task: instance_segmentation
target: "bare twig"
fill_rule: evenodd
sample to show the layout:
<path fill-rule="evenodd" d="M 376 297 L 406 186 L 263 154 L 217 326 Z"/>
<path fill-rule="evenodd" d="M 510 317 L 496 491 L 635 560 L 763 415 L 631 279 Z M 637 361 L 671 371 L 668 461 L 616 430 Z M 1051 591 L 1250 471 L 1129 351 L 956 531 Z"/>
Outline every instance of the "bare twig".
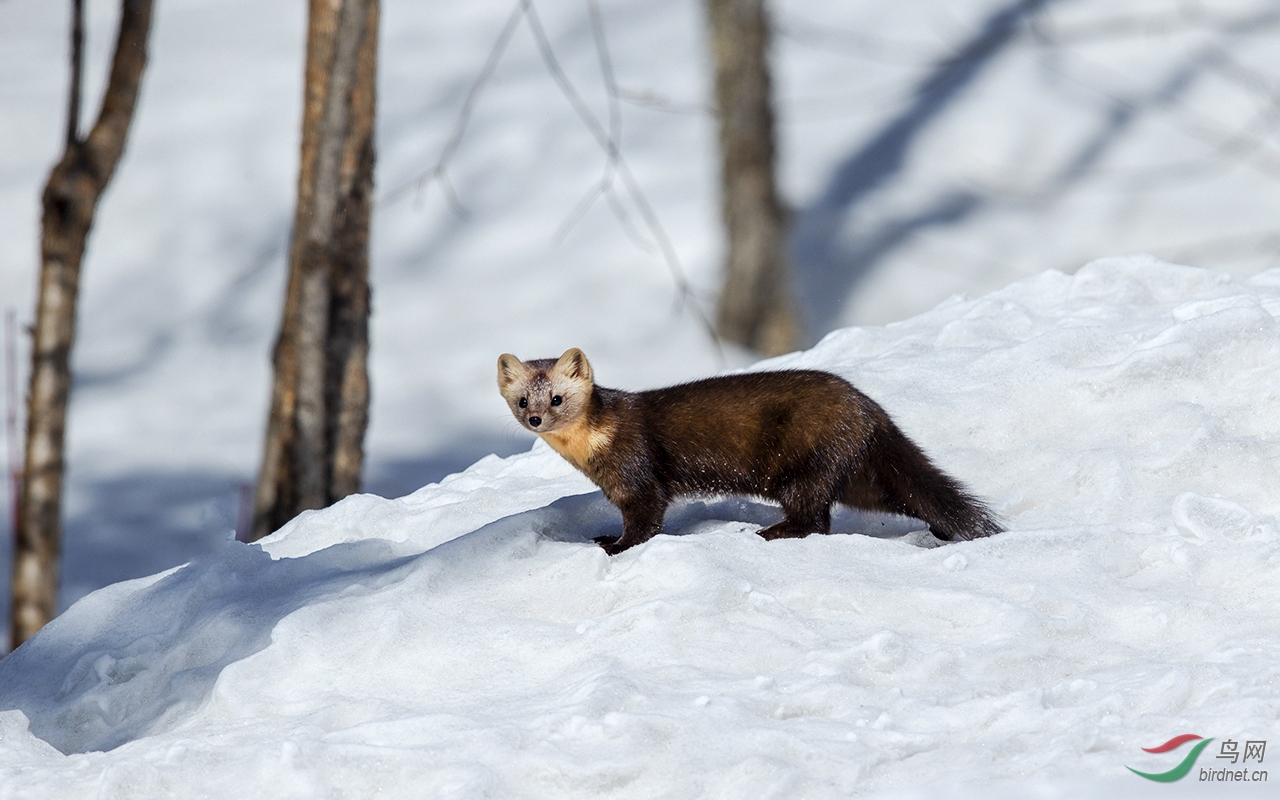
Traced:
<path fill-rule="evenodd" d="M 605 130 L 572 84 L 560 65 L 531 0 L 521 0 L 526 19 L 547 69 L 580 118 L 607 154 L 632 203 L 636 208 L 663 256 L 678 289 L 679 309 L 687 303 L 702 324 L 722 358 L 719 339 L 712 324 L 699 305 L 686 278 L 675 250 L 661 223 L 631 171 L 617 144 Z M 604 72 L 611 97 L 617 100 L 617 86 L 612 80 L 612 67 Z M 601 60 L 608 61 L 608 50 L 602 46 L 602 37 L 596 40 Z M 595 31 L 603 30 L 592 23 Z"/>
<path fill-rule="evenodd" d="M 448 179 L 447 169 L 461 142 L 479 96 L 495 70 L 525 10 L 524 3 L 517 3 L 494 43 L 480 72 L 470 87 L 446 144 L 436 164 L 430 169 L 393 188 L 377 199 L 378 205 L 394 201 L 412 189 L 420 195 L 432 181 L 438 182 L 447 201 L 455 214 L 465 217 L 466 213 Z"/>
<path fill-rule="evenodd" d="M 606 162 L 600 179 L 593 184 L 554 233 L 553 240 L 559 242 L 602 196 L 628 237 L 645 252 L 652 252 L 656 245 L 677 287 L 677 310 L 689 305 L 715 345 L 718 355 L 723 358 L 715 331 L 685 275 L 674 246 L 622 154 L 620 144 L 622 124 L 621 103 L 625 98 L 617 83 L 606 39 L 602 17 L 596 0 L 587 0 L 593 36 L 609 106 L 607 130 L 588 106 L 562 68 L 531 0 L 518 0 L 493 45 L 480 72 L 472 83 L 444 149 L 433 167 L 398 185 L 378 198 L 377 205 L 393 202 L 411 191 L 421 195 L 432 182 L 438 183 L 452 211 L 462 217 L 466 212 L 448 180 L 448 168 L 461 143 L 477 100 L 493 74 L 521 18 L 526 21 L 545 67 L 580 119 L 606 154 Z M 632 220 L 625 203 L 614 186 L 620 181 L 626 197 L 639 215 L 651 241 L 646 240 Z"/>
<path fill-rule="evenodd" d="M 1271 107 L 1280 107 L 1280 83 L 1273 77 L 1242 63 L 1229 52 L 1222 52 L 1212 65 L 1223 78 L 1228 80 L 1238 87 L 1257 96 L 1265 97 Z"/>
<path fill-rule="evenodd" d="M 637 90 L 618 88 L 618 98 L 622 101 L 643 108 L 671 113 L 703 116 L 715 114 L 715 109 L 707 103 L 697 103 L 679 102 L 650 90 Z"/>
<path fill-rule="evenodd" d="M 605 175 L 587 191 L 553 234 L 553 242 L 558 246 L 600 197 L 604 197 L 611 210 L 626 234 L 637 247 L 646 253 L 656 252 L 653 243 L 644 238 L 632 222 L 629 213 L 618 197 L 612 186 L 615 169 L 610 162 Z"/>
<path fill-rule="evenodd" d="M 616 148 L 620 145 L 621 127 L 621 111 L 618 88 L 604 31 L 603 22 L 597 0 L 586 0 L 592 24 L 593 38 L 601 68 L 601 74 L 608 94 L 610 121 L 609 129 L 610 137 Z"/>
<path fill-rule="evenodd" d="M 1175 75 L 1145 101 L 1162 103 L 1172 111 L 1166 118 L 1175 128 L 1207 145 L 1212 151 L 1256 170 L 1274 179 L 1280 180 L 1280 159 L 1268 152 L 1266 142 L 1259 134 L 1269 131 L 1280 111 L 1280 97 L 1265 83 L 1265 79 L 1256 76 L 1263 84 L 1242 80 L 1242 67 L 1231 71 L 1238 79 L 1235 85 L 1265 96 L 1269 107 L 1258 114 L 1253 122 L 1236 131 L 1224 130 L 1219 120 L 1198 110 L 1184 99 L 1181 92 L 1170 91 L 1169 86 L 1188 84 L 1189 74 Z M 1054 67 L 1059 75 L 1105 98 L 1117 108 L 1132 112 L 1142 102 L 1122 95 Z M 1217 44 L 1206 47 L 1194 60 L 1223 75 L 1223 67 L 1232 63 L 1225 58 L 1225 51 Z M 1089 64 L 1093 69 L 1122 77 L 1122 73 L 1095 61 L 1076 55 L 1077 60 Z"/>
<path fill-rule="evenodd" d="M 83 18 L 83 0 L 73 0 L 72 7 L 71 63 L 70 87 L 68 93 L 68 111 L 66 125 L 65 145 L 69 148 L 79 142 L 79 123 L 83 76 L 84 25 Z"/>
<path fill-rule="evenodd" d="M 594 204 L 596 200 L 603 196 L 624 230 L 636 245 L 646 252 L 653 252 L 653 245 L 644 239 L 631 221 L 629 213 L 614 192 L 613 185 L 616 174 L 621 135 L 621 110 L 619 94 L 604 33 L 602 18 L 596 0 L 587 0 L 592 26 L 593 37 L 609 104 L 609 127 L 606 163 L 601 180 L 587 192 L 557 230 L 553 238 L 557 245 Z"/>
<path fill-rule="evenodd" d="M 1242 17 L 1219 13 L 1211 13 L 1197 6 L 1186 6 L 1173 13 L 1117 16 L 1075 24 L 1058 25 L 1049 14 L 1032 21 L 1031 30 L 1034 37 L 1043 43 L 1070 44 L 1177 33 L 1187 31 L 1208 30 L 1224 33 L 1237 32 L 1243 28 L 1260 30 L 1280 24 L 1280 11 L 1272 9 L 1258 12 L 1246 17 Z"/>

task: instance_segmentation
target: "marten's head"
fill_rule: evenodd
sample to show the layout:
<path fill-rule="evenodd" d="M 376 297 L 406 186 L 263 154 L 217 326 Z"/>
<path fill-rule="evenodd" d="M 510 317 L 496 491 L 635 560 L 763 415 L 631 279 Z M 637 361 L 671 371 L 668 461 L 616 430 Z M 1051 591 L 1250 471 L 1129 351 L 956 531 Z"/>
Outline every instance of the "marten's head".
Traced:
<path fill-rule="evenodd" d="M 593 371 L 583 352 L 577 348 L 571 348 L 558 359 L 522 361 L 512 354 L 504 354 L 498 358 L 498 385 L 514 416 L 525 428 L 536 433 L 551 433 L 571 425 L 578 421 L 586 410 L 594 388 Z"/>

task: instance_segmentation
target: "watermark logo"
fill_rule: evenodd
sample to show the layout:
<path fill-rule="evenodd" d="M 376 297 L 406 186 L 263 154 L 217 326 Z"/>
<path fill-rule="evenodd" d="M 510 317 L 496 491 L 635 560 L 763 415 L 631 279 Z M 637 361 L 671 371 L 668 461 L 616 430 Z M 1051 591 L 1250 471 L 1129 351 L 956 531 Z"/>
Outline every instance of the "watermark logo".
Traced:
<path fill-rule="evenodd" d="M 1182 779 L 1193 767 L 1200 754 L 1214 739 L 1207 739 L 1195 734 L 1183 734 L 1172 738 L 1160 745 L 1150 748 L 1141 748 L 1147 753 L 1166 753 L 1177 749 L 1187 742 L 1199 740 L 1198 742 L 1177 766 L 1165 772 L 1159 773 L 1147 773 L 1125 766 L 1132 772 L 1144 778 L 1159 782 L 1172 782 Z"/>
<path fill-rule="evenodd" d="M 1240 782 L 1265 781 L 1269 778 L 1266 770 L 1250 769 L 1250 762 L 1261 764 L 1265 758 L 1266 740 L 1246 740 L 1242 749 L 1239 740 L 1228 738 L 1220 741 L 1215 763 L 1225 760 L 1235 767 L 1219 766 L 1201 767 L 1198 773 L 1198 779 L 1203 782 Z M 1215 739 L 1189 733 L 1176 736 L 1157 746 L 1143 749 L 1146 753 L 1161 754 L 1177 750 L 1189 742 L 1197 742 L 1177 765 L 1168 771 L 1156 773 L 1145 772 L 1126 766 L 1133 773 L 1149 780 L 1167 783 L 1180 780 L 1190 773 L 1201 754 Z"/>

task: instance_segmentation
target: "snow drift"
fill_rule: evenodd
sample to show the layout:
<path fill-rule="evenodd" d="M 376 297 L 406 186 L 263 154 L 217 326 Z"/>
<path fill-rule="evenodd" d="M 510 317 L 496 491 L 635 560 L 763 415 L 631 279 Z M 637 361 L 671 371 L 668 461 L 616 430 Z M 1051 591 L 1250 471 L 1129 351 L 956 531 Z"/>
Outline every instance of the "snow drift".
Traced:
<path fill-rule="evenodd" d="M 841 512 L 831 536 L 765 543 L 751 533 L 780 512 L 750 499 L 706 499 L 673 508 L 665 535 L 610 560 L 590 539 L 620 526 L 620 516 L 583 477 L 543 446 L 507 459 L 492 458 L 399 500 L 362 495 L 300 518 L 257 546 L 237 544 L 171 571 L 91 593 L 0 665 L 0 796 L 419 797 L 698 797 L 989 796 L 1222 793 L 1224 788 L 1187 779 L 1173 787 L 1148 783 L 1123 767 L 1161 772 L 1175 762 L 1142 751 L 1181 733 L 1255 740 L 1280 739 L 1280 586 L 1274 578 L 1280 563 L 1280 379 L 1280 269 L 1245 280 L 1136 257 L 1095 262 L 1071 276 L 1049 271 L 977 300 L 957 298 L 904 323 L 834 332 L 813 349 L 760 364 L 835 370 L 878 400 L 944 469 L 993 502 L 1010 530 L 991 539 L 941 546 L 909 520 Z"/>

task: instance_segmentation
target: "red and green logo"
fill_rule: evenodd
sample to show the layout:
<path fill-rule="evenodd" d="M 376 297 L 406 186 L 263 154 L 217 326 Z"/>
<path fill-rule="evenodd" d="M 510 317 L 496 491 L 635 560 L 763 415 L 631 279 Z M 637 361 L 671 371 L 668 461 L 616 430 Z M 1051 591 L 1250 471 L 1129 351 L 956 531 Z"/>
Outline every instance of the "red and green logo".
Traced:
<path fill-rule="evenodd" d="M 1172 782 L 1180 780 L 1190 772 L 1200 754 L 1213 739 L 1207 739 L 1195 734 L 1181 734 L 1158 746 L 1150 748 L 1142 748 L 1145 752 L 1157 754 L 1169 752 L 1177 749 L 1188 742 L 1199 740 L 1177 766 L 1165 772 L 1159 773 L 1147 773 L 1125 766 L 1132 772 L 1144 778 L 1158 782 Z"/>

